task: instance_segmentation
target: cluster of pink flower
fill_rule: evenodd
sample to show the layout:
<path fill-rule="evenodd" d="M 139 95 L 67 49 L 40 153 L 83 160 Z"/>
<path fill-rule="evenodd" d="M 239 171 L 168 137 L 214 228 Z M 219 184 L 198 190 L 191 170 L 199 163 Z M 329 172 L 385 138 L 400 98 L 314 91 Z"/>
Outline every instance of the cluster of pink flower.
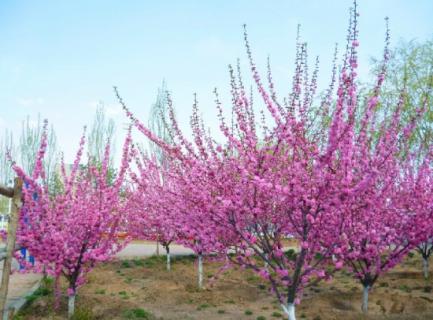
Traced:
<path fill-rule="evenodd" d="M 77 288 L 85 281 L 84 277 L 98 262 L 107 260 L 123 247 L 126 241 L 120 240 L 117 236 L 120 231 L 125 230 L 125 216 L 121 213 L 125 211 L 126 200 L 120 196 L 125 174 L 129 165 L 131 137 L 129 132 L 125 141 L 121 167 L 115 181 L 111 182 L 109 176 L 110 143 L 107 143 L 104 158 L 101 164 L 88 163 L 86 167 L 81 165 L 81 159 L 85 142 L 84 134 L 81 139 L 78 151 L 70 173 L 67 176 L 63 160 L 61 166 L 62 188 L 54 195 L 48 193 L 48 189 L 42 185 L 41 178 L 45 177 L 42 163 L 47 143 L 46 127 L 45 127 L 34 171 L 30 177 L 20 167 L 14 166 L 15 173 L 23 179 L 25 186 L 23 190 L 23 206 L 21 211 L 19 228 L 17 232 L 17 240 L 20 246 L 27 248 L 36 259 L 36 263 L 34 267 L 37 271 L 52 275 L 58 280 L 60 276 L 64 276 L 69 283 L 68 294 L 70 303 L 69 314 L 73 314 L 75 297 Z"/>
<path fill-rule="evenodd" d="M 268 88 L 262 83 L 245 31 L 245 42 L 253 80 L 264 105 L 274 120 L 274 126 L 262 123 L 263 135 L 259 134 L 255 118 L 252 97 L 245 89 L 238 64 L 237 73 L 230 67 L 233 121 L 231 127 L 225 121 L 221 102 L 215 90 L 221 130 L 227 141 L 220 145 L 206 132 L 195 102 L 191 119 L 192 141 L 184 137 L 174 117 L 170 117 L 173 144 L 167 144 L 152 133 L 134 116 L 116 91 L 119 101 L 139 131 L 164 150 L 168 162 L 161 166 L 152 158 L 141 155 L 137 163 L 139 174 L 133 174 L 137 187 L 130 197 L 138 210 L 133 210 L 136 221 L 143 217 L 139 230 L 145 230 L 147 221 L 152 221 L 151 227 L 165 243 L 176 241 L 188 246 L 200 255 L 206 253 L 224 253 L 234 263 L 253 270 L 268 281 L 290 319 L 295 319 L 295 304 L 299 302 L 306 287 L 322 279 L 329 279 L 333 271 L 346 267 L 364 286 L 363 310 L 367 312 L 368 292 L 379 276 L 400 262 L 409 251 L 423 244 L 430 247 L 433 234 L 432 151 L 417 154 L 410 152 L 409 139 L 426 104 L 421 101 L 418 115 L 407 125 L 401 125 L 401 113 L 406 91 L 402 88 L 400 103 L 383 115 L 377 108 L 389 58 L 387 31 L 383 65 L 377 77 L 377 82 L 366 101 L 358 101 L 359 93 L 357 86 L 358 15 L 355 8 L 351 16 L 347 48 L 334 99 L 334 87 L 337 76 L 335 67 L 330 87 L 317 110 L 313 106 L 316 91 L 317 69 L 309 77 L 306 46 L 299 42 L 292 91 L 288 98 L 278 99 L 269 66 L 267 76 Z M 294 250 L 287 250 L 286 238 L 294 238 L 298 246 Z"/>

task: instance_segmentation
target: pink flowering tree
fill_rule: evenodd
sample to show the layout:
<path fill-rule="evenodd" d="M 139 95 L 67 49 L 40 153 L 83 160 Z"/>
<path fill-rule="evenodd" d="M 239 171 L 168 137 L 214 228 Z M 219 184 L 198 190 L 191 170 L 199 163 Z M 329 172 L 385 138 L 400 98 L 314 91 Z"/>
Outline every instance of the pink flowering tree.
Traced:
<path fill-rule="evenodd" d="M 154 159 L 143 158 L 142 162 L 137 165 L 140 176 L 131 172 L 131 176 L 136 183 L 137 188 L 131 195 L 130 200 L 137 210 L 132 210 L 134 216 L 139 218 L 131 218 L 131 224 L 135 225 L 139 224 L 139 228 L 152 237 L 157 238 L 166 249 L 167 255 L 167 269 L 170 269 L 170 258 L 169 245 L 174 241 L 194 251 L 198 257 L 198 287 L 203 288 L 203 259 L 206 254 L 216 254 L 222 246 L 217 246 L 218 242 L 215 238 L 215 230 L 207 218 L 206 212 L 207 208 L 204 204 L 205 200 L 199 195 L 194 197 L 188 193 L 188 185 L 178 174 L 173 174 L 177 169 L 172 166 L 159 166 Z M 142 229 L 141 225 L 147 228 Z M 183 174 L 182 178 L 187 178 Z"/>
<path fill-rule="evenodd" d="M 430 184 L 432 177 L 429 167 L 432 163 L 426 160 L 422 166 L 417 170 L 417 174 L 413 175 L 412 163 L 400 163 L 403 161 L 397 155 L 391 156 L 388 151 L 374 158 L 369 158 L 366 153 L 362 155 L 370 166 L 375 163 L 381 165 L 366 169 L 369 171 L 374 168 L 376 172 L 363 187 L 363 189 L 347 196 L 354 198 L 347 202 L 351 205 L 343 209 L 345 216 L 343 231 L 341 235 L 341 243 L 337 249 L 336 256 L 343 260 L 355 277 L 363 286 L 363 294 L 362 309 L 365 314 L 368 310 L 368 300 L 369 292 L 379 277 L 390 269 L 397 265 L 406 255 L 410 251 L 417 247 L 422 248 L 427 245 L 431 235 L 431 218 L 433 214 L 431 200 L 432 190 Z M 360 180 L 366 168 L 358 167 Z M 424 266 L 428 269 L 428 264 Z"/>
<path fill-rule="evenodd" d="M 72 316 L 74 312 L 75 299 L 78 287 L 85 282 L 85 275 L 99 262 L 108 260 L 126 244 L 118 238 L 118 232 L 124 229 L 124 218 L 123 213 L 124 202 L 121 196 L 121 190 L 128 164 L 129 157 L 130 133 L 126 138 L 123 150 L 122 162 L 118 175 L 111 184 L 108 174 L 108 168 L 110 153 L 109 142 L 106 147 L 104 158 L 100 167 L 96 167 L 91 164 L 82 167 L 81 160 L 85 139 L 81 138 L 78 151 L 69 175 L 63 163 L 61 169 L 63 180 L 62 190 L 56 195 L 50 195 L 42 183 L 45 174 L 42 165 L 46 147 L 46 129 L 42 138 L 34 171 L 30 176 L 17 166 L 13 166 L 16 174 L 24 180 L 25 186 L 23 191 L 24 203 L 22 208 L 17 240 L 20 245 L 27 248 L 36 259 L 38 263 L 35 267 L 39 271 L 43 270 L 57 279 L 63 275 L 68 282 L 68 317 Z"/>
<path fill-rule="evenodd" d="M 156 241 L 162 244 L 166 251 L 166 266 L 168 272 L 171 268 L 170 245 L 178 239 L 178 231 L 176 210 L 171 206 L 170 196 L 173 189 L 168 176 L 169 170 L 166 164 L 159 167 L 155 159 L 151 160 L 145 154 L 137 152 L 134 148 L 133 153 L 137 169 L 136 171 L 131 170 L 130 175 L 133 181 L 132 188 L 128 193 L 129 231 L 134 238 Z"/>
<path fill-rule="evenodd" d="M 413 165 L 408 154 L 410 147 L 410 139 L 419 120 L 425 109 L 426 102 L 421 102 L 416 114 L 407 125 L 402 125 L 401 115 L 406 95 L 405 87 L 401 89 L 400 99 L 394 110 L 388 110 L 390 116 L 379 122 L 377 118 L 381 115 L 375 110 L 380 102 L 380 91 L 386 75 L 386 68 L 389 57 L 388 46 L 389 36 L 387 31 L 386 45 L 381 68 L 371 95 L 365 102 L 364 111 L 359 118 L 359 131 L 349 133 L 344 139 L 344 156 L 341 167 L 347 186 L 339 211 L 343 216 L 342 221 L 343 225 L 340 241 L 334 256 L 344 261 L 363 286 L 362 310 L 366 313 L 368 309 L 368 299 L 369 291 L 380 276 L 400 262 L 419 240 L 422 235 L 419 222 L 421 213 L 413 210 L 408 210 L 408 203 L 412 201 L 413 196 L 408 197 L 405 170 L 411 170 Z M 355 48 L 353 48 L 350 57 L 351 70 L 344 78 L 353 79 L 357 65 Z M 351 80 L 348 92 L 351 100 L 356 102 L 356 84 Z M 334 117 L 331 129 L 338 128 L 338 122 Z"/>
<path fill-rule="evenodd" d="M 415 243 L 417 251 L 421 254 L 423 263 L 423 275 L 426 280 L 429 276 L 429 259 L 433 251 L 433 225 L 431 222 L 433 216 L 433 152 L 431 146 L 426 155 L 420 158 L 421 152 L 411 155 L 411 161 L 404 171 L 404 179 L 401 184 L 400 199 L 404 199 L 400 206 L 409 213 L 412 217 L 414 225 L 416 229 L 414 233 L 416 237 Z"/>
<path fill-rule="evenodd" d="M 387 253 L 385 266 L 379 268 L 380 273 L 392 267 L 410 249 L 413 242 L 411 231 L 404 228 L 404 223 L 413 221 L 410 214 L 400 208 L 397 195 L 399 181 L 388 176 L 404 167 L 400 155 L 406 146 L 403 142 L 412 131 L 415 121 L 405 129 L 398 125 L 399 107 L 384 116 L 377 113 L 381 86 L 384 79 L 387 60 L 387 48 L 382 69 L 372 95 L 365 105 L 358 101 L 357 77 L 358 15 L 355 8 L 351 15 L 347 48 L 339 74 L 335 66 L 329 87 L 319 104 L 319 108 L 315 107 L 317 83 L 317 65 L 310 73 L 306 45 L 298 40 L 292 89 L 288 97 L 280 99 L 276 92 L 269 64 L 266 80 L 269 86 L 264 85 L 252 55 L 246 32 L 245 40 L 250 69 L 260 100 L 253 105 L 254 94 L 246 91 L 239 64 L 236 71 L 230 68 L 232 105 L 232 120 L 230 125 L 224 118 L 223 105 L 216 90 L 215 97 L 224 143 L 218 143 L 205 129 L 195 101 L 191 119 L 192 139 L 187 139 L 181 131 L 175 119 L 171 116 L 172 144 L 167 144 L 147 128 L 134 116 L 116 91 L 117 96 L 127 115 L 144 135 L 160 147 L 175 165 L 170 168 L 173 190 L 170 194 L 170 205 L 176 212 L 180 226 L 181 242 L 194 244 L 193 249 L 200 255 L 203 245 L 211 251 L 235 254 L 228 256 L 233 263 L 253 270 L 267 281 L 290 320 L 295 320 L 295 305 L 300 302 L 304 288 L 323 279 L 330 279 L 335 264 L 335 270 L 368 257 L 367 267 L 352 269 L 359 278 L 371 283 L 370 274 L 373 263 L 376 267 L 382 255 Z M 254 111 L 258 103 L 263 105 L 270 115 L 271 122 L 264 120 L 259 123 Z M 284 242 L 289 237 L 296 241 L 295 248 L 286 248 Z"/>
<path fill-rule="evenodd" d="M 194 164 L 185 158 L 181 160 L 171 155 L 165 157 L 164 163 L 157 162 L 155 157 L 150 158 L 146 155 L 135 151 L 137 173 L 132 170 L 131 175 L 136 187 L 130 194 L 131 206 L 137 209 L 132 209 L 131 225 L 133 229 L 146 234 L 156 234 L 168 251 L 169 245 L 173 240 L 193 250 L 198 255 L 198 287 L 203 288 L 203 259 L 206 254 L 217 254 L 226 248 L 217 240 L 223 238 L 217 236 L 215 227 L 208 218 L 215 197 L 207 192 L 196 192 L 196 187 L 192 188 L 195 182 L 191 179 L 198 179 L 204 171 L 186 171 L 183 165 L 190 165 Z M 176 137 L 191 150 L 189 144 L 178 129 L 170 99 L 168 99 L 169 107 L 169 115 L 173 126 L 167 126 L 169 134 Z M 158 146 L 169 149 L 174 151 L 177 147 L 173 145 L 169 145 L 155 136 Z M 138 129 L 147 130 L 141 123 Z M 191 118 L 192 123 L 197 120 L 196 115 Z M 170 259 L 169 250 L 166 257 Z M 188 161 L 185 164 L 182 160 Z M 152 228 L 152 221 L 155 222 Z M 169 259 L 166 265 L 169 266 Z M 146 225 L 146 229 L 141 228 Z"/>

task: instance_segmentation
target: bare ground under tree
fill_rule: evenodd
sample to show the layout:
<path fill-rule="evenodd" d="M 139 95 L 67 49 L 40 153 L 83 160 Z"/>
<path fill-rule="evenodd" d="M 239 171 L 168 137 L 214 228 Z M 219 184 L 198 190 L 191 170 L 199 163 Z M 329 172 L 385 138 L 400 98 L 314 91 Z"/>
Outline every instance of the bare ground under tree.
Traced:
<path fill-rule="evenodd" d="M 250 272 L 236 268 L 230 269 L 221 273 L 216 281 L 211 279 L 219 272 L 222 262 L 205 262 L 206 289 L 198 290 L 196 286 L 196 265 L 193 257 L 175 258 L 171 273 L 165 270 L 164 257 L 153 257 L 148 259 L 116 261 L 102 265 L 89 274 L 88 281 L 78 292 L 77 309 L 77 319 L 204 319 L 208 320 L 221 319 L 277 319 L 282 317 L 282 313 L 277 302 L 269 292 L 266 283 Z M 305 292 L 303 301 L 297 309 L 298 319 L 322 320 L 389 319 L 422 320 L 433 319 L 433 280 L 423 280 L 421 272 L 421 258 L 415 255 L 380 279 L 370 295 L 370 314 L 367 318 L 360 313 L 361 293 L 361 286 L 343 271 L 335 275 L 335 279 L 329 282 L 323 282 Z M 34 301 L 21 312 L 18 319 L 63 319 L 66 312 L 66 302 L 62 301 L 60 309 L 55 312 L 52 307 L 54 298 L 50 295 L 29 298 Z"/>

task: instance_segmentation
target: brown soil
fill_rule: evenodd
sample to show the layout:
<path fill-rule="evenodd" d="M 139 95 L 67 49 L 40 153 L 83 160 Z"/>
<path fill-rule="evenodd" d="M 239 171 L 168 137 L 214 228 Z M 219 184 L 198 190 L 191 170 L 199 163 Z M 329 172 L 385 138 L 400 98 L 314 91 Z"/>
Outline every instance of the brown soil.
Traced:
<path fill-rule="evenodd" d="M 102 265 L 89 274 L 87 284 L 80 288 L 77 300 L 77 319 L 204 319 L 208 320 L 221 319 L 280 319 L 283 312 L 263 281 L 250 272 L 234 268 L 221 273 L 216 281 L 211 280 L 219 271 L 222 264 L 217 262 L 205 262 L 206 289 L 198 290 L 196 284 L 196 266 L 190 257 L 175 259 L 170 273 L 166 271 L 163 259 L 154 258 L 144 260 L 118 261 Z M 361 286 L 343 272 L 336 274 L 335 279 L 327 283 L 324 282 L 306 290 L 301 305 L 297 307 L 297 319 L 324 320 L 386 319 L 425 320 L 433 319 L 433 281 L 424 281 L 420 271 L 421 259 L 416 255 L 380 279 L 370 294 L 369 317 L 363 316 L 360 311 Z M 18 319 L 64 319 L 67 302 L 63 301 L 60 308 L 56 313 L 52 309 L 52 297 L 46 296 L 38 299 L 22 311 Z M 148 311 L 150 315 L 143 314 L 138 308 Z"/>

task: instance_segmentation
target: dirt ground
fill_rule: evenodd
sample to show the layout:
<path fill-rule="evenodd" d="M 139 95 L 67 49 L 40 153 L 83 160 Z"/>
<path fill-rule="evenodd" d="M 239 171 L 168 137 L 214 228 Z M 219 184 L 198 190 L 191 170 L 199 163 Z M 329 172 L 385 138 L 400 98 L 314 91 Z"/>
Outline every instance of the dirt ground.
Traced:
<path fill-rule="evenodd" d="M 277 319 L 283 317 L 281 310 L 265 283 L 251 272 L 234 268 L 219 273 L 217 281 L 212 279 L 219 272 L 222 262 L 205 261 L 205 279 L 206 289 L 197 290 L 196 265 L 193 257 L 175 258 L 170 273 L 165 270 L 164 257 L 152 257 L 147 259 L 116 261 L 102 265 L 89 274 L 88 281 L 78 292 L 76 320 L 93 319 L 197 319 L 213 320 L 220 319 L 254 320 Z M 402 265 L 391 271 L 377 282 L 370 295 L 369 316 L 365 317 L 360 313 L 361 286 L 343 271 L 336 274 L 334 280 L 327 283 L 323 282 L 305 291 L 301 305 L 297 307 L 297 319 L 322 320 L 388 319 L 411 320 L 433 320 L 433 280 L 424 280 L 420 272 L 421 260 L 417 254 L 406 260 Z M 66 312 L 66 301 L 62 301 L 60 309 L 54 313 L 52 306 L 53 300 L 52 295 L 47 293 L 29 299 L 31 302 L 15 319 L 64 319 Z"/>

